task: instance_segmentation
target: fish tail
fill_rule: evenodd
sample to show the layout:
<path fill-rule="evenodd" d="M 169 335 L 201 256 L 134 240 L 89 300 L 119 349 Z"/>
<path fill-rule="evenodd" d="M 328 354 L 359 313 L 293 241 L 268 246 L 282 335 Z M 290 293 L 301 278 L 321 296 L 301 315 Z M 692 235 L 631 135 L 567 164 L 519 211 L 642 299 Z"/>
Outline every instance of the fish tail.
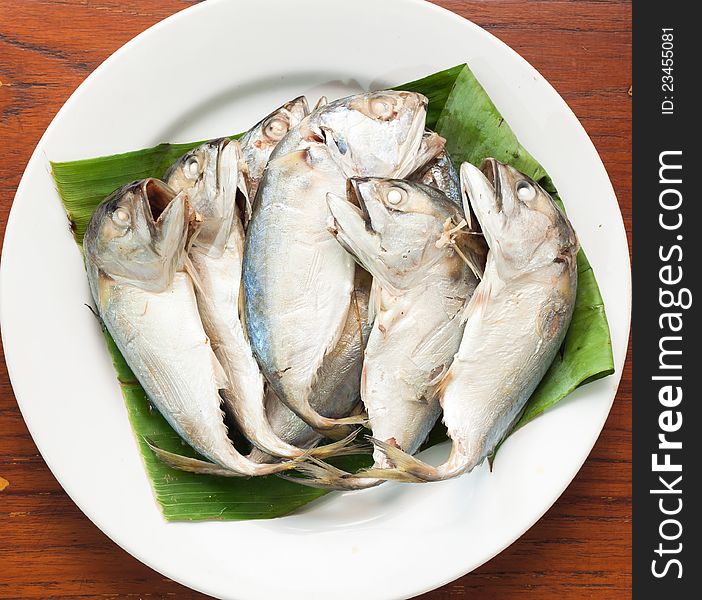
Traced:
<path fill-rule="evenodd" d="M 312 457 L 309 462 L 301 463 L 297 465 L 296 469 L 303 477 L 280 474 L 277 477 L 302 485 L 319 489 L 342 491 L 348 491 L 364 489 L 376 486 L 384 482 L 383 480 L 373 479 L 367 479 L 363 481 L 352 478 L 350 473 L 337 468 Z"/>
<path fill-rule="evenodd" d="M 366 445 L 353 444 L 361 430 L 357 429 L 341 440 L 326 445 L 315 447 L 305 453 L 309 456 L 317 458 L 327 458 L 337 456 L 341 456 L 357 454 L 364 454 L 370 452 L 370 447 Z"/>
<path fill-rule="evenodd" d="M 368 424 L 368 415 L 364 412 L 357 415 L 333 419 L 330 419 L 334 426 L 356 426 L 354 425 L 364 426 Z"/>
<path fill-rule="evenodd" d="M 246 475 L 207 461 L 184 456 L 161 449 L 152 441 L 144 437 L 145 442 L 160 461 L 172 468 L 178 470 L 192 473 L 214 475 L 228 477 L 245 477 Z"/>
<path fill-rule="evenodd" d="M 333 418 L 325 417 L 315 411 L 309 405 L 309 409 L 297 414 L 311 426 L 326 437 L 336 440 L 342 439 L 348 436 L 350 427 L 365 426 L 368 422 L 368 417 L 366 413 L 340 418 Z"/>
<path fill-rule="evenodd" d="M 240 465 L 225 466 L 194 458 L 184 456 L 161 449 L 151 440 L 144 438 L 147 444 L 161 462 L 174 469 L 187 472 L 228 477 L 246 477 L 272 475 L 295 468 L 304 461 L 310 458 L 306 455 L 286 462 L 276 463 L 255 463 L 240 455 Z"/>
<path fill-rule="evenodd" d="M 346 479 L 351 480 L 376 479 L 401 482 L 404 483 L 426 483 L 427 480 L 419 478 L 409 472 L 401 470 L 397 468 L 386 468 L 372 467 L 347 476 Z"/>
<path fill-rule="evenodd" d="M 310 393 L 309 387 L 305 392 L 301 393 L 295 390 L 289 390 L 287 394 L 285 389 L 275 389 L 279 399 L 302 420 L 325 437 L 335 440 L 341 440 L 349 435 L 352 427 L 365 426 L 368 422 L 368 415 L 364 413 L 339 418 L 327 417 L 321 414 L 311 405 L 308 397 Z"/>
<path fill-rule="evenodd" d="M 444 479 L 444 475 L 441 468 L 429 465 L 408 454 L 399 448 L 384 441 L 369 436 L 369 440 L 395 465 L 395 469 L 371 469 L 362 473 L 366 476 L 373 476 L 400 481 L 413 482 L 421 481 L 425 482 L 438 481 Z"/>

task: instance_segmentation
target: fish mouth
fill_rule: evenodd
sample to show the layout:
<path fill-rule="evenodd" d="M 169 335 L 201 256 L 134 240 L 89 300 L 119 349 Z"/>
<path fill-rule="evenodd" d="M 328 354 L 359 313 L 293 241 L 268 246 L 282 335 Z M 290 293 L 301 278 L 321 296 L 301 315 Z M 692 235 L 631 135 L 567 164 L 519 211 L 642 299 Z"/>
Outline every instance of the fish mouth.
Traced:
<path fill-rule="evenodd" d="M 499 162 L 489 159 L 482 164 L 480 169 L 468 162 L 464 162 L 460 168 L 460 180 L 464 214 L 468 214 L 472 211 L 476 218 L 482 232 L 489 247 L 493 248 L 495 239 L 492 234 L 500 227 L 504 219 L 502 202 L 498 195 L 500 189 L 499 174 Z"/>
<path fill-rule="evenodd" d="M 293 116 L 300 120 L 310 113 L 309 105 L 305 96 L 301 95 L 286 103 L 283 108 Z M 289 124 L 291 128 L 295 125 L 291 122 Z"/>
<path fill-rule="evenodd" d="M 214 140 L 209 143 L 212 148 L 216 151 L 216 165 L 215 169 L 216 187 L 219 191 L 222 191 L 224 178 L 223 175 L 224 149 L 228 146 L 230 142 L 229 138 L 219 138 L 221 139 Z"/>
<path fill-rule="evenodd" d="M 492 185 L 494 192 L 494 201 L 497 212 L 503 212 L 503 203 L 501 191 L 501 186 L 499 174 L 499 162 L 493 158 L 486 158 L 482 163 L 480 169 Z"/>
<path fill-rule="evenodd" d="M 410 175 L 416 168 L 416 163 L 417 157 L 422 148 L 422 142 L 425 141 L 426 121 L 428 101 L 426 97 L 417 94 L 420 98 L 420 105 L 415 112 L 411 123 L 406 133 L 404 138 L 399 144 L 399 151 L 401 156 L 401 160 L 397 165 L 395 172 L 392 176 L 401 179 Z M 425 160 L 430 160 L 428 155 Z M 439 154 L 439 149 L 435 154 Z"/>
<path fill-rule="evenodd" d="M 147 178 L 141 182 L 140 187 L 151 222 L 154 225 L 158 223 L 162 215 L 173 199 L 177 195 L 175 191 L 162 181 L 154 178 Z"/>
<path fill-rule="evenodd" d="M 348 201 L 361 209 L 362 217 L 368 230 L 372 232 L 372 225 L 370 216 L 367 205 L 360 190 L 360 186 L 369 182 L 370 178 L 351 178 L 347 180 L 347 199 Z"/>
<path fill-rule="evenodd" d="M 348 184 L 348 189 L 358 203 L 350 199 L 345 199 L 331 193 L 327 194 L 327 202 L 331 215 L 329 223 L 329 230 L 345 250 L 350 253 L 359 264 L 380 282 L 381 286 L 394 294 L 400 294 L 398 288 L 394 285 L 391 277 L 379 258 L 383 251 L 380 235 L 372 229 L 363 198 L 358 186 L 370 180 L 362 178 Z"/>
<path fill-rule="evenodd" d="M 428 98 L 424 95 L 418 92 L 408 91 L 399 91 L 398 95 L 406 101 L 409 100 L 414 99 L 418 100 L 420 105 L 426 110 L 428 106 L 429 102 Z"/>
<path fill-rule="evenodd" d="M 157 254 L 163 257 L 173 257 L 184 248 L 188 227 L 186 223 L 189 219 L 189 207 L 186 194 L 178 194 L 169 186 L 160 180 L 153 178 L 149 178 L 138 183 L 146 218 L 146 222 L 154 242 L 154 249 Z"/>
<path fill-rule="evenodd" d="M 379 231 L 375 229 L 374 218 L 371 212 L 375 212 L 376 220 L 378 216 L 378 209 L 387 212 L 387 209 L 380 203 L 375 200 L 374 195 L 375 188 L 377 184 L 377 178 L 369 177 L 355 177 L 347 180 L 347 201 L 360 209 L 361 216 L 365 224 L 365 229 L 374 235 L 378 235 Z M 364 195 L 364 188 L 371 205 Z"/>

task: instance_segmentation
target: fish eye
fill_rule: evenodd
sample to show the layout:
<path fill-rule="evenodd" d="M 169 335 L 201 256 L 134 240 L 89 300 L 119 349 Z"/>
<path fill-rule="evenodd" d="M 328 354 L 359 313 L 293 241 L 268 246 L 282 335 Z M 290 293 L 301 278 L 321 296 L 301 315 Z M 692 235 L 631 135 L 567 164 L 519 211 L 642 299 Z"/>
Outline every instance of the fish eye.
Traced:
<path fill-rule="evenodd" d="M 400 204 L 405 200 L 407 195 L 406 191 L 398 187 L 394 187 L 389 189 L 386 195 L 386 199 L 388 203 L 393 206 L 396 206 Z"/>
<path fill-rule="evenodd" d="M 277 142 L 281 140 L 288 132 L 289 126 L 287 122 L 280 118 L 274 118 L 264 125 L 263 132 L 266 137 L 272 141 Z"/>
<path fill-rule="evenodd" d="M 190 156 L 185 162 L 183 170 L 186 177 L 190 179 L 195 179 L 198 175 L 200 168 L 199 162 L 196 156 Z"/>
<path fill-rule="evenodd" d="M 516 185 L 517 198 L 521 201 L 526 202 L 533 200 L 536 196 L 536 190 L 533 185 L 529 182 L 525 180 L 520 180 Z"/>
<path fill-rule="evenodd" d="M 121 227 L 127 227 L 130 223 L 130 217 L 129 212 L 125 209 L 120 207 L 115 210 L 112 214 L 112 221 L 117 225 Z"/>
<path fill-rule="evenodd" d="M 393 100 L 387 96 L 378 96 L 370 100 L 369 108 L 372 116 L 380 120 L 384 120 L 386 121 L 392 118 L 395 114 L 395 109 Z"/>

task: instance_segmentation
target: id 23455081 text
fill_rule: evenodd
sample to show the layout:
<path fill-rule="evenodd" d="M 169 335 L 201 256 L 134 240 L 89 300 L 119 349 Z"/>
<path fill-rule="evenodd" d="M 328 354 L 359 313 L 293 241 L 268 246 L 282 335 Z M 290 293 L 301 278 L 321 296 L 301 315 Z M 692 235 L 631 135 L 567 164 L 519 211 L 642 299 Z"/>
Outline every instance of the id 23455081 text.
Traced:
<path fill-rule="evenodd" d="M 663 95 L 661 105 L 661 113 L 665 115 L 672 115 L 674 112 L 674 34 L 674 28 L 661 28 L 661 68 L 662 72 L 661 79 L 661 90 Z"/>

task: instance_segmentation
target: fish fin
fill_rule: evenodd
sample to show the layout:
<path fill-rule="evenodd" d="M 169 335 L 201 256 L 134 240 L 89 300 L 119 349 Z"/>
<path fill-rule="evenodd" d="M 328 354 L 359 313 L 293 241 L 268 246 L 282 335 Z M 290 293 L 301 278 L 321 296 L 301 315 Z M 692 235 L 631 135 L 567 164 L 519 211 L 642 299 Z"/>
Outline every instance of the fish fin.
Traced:
<path fill-rule="evenodd" d="M 361 312 L 358 301 L 357 292 L 355 286 L 351 293 L 351 308 L 353 312 L 356 323 L 358 329 L 359 337 L 361 344 L 361 348 L 365 348 L 366 345 L 364 341 L 363 322 Z"/>
<path fill-rule="evenodd" d="M 435 389 L 435 394 L 438 396 L 440 404 L 443 409 L 443 398 L 447 388 L 450 384 L 454 377 L 453 372 L 450 367 L 438 383 Z M 454 362 L 458 359 L 454 358 Z"/>
<path fill-rule="evenodd" d="M 480 320 L 491 296 L 492 288 L 490 284 L 484 279 L 477 287 L 471 299 L 465 307 L 461 316 L 461 324 L 465 324 L 471 317 Z"/>
<path fill-rule="evenodd" d="M 361 429 L 357 429 L 341 440 L 321 446 L 316 446 L 306 452 L 307 456 L 315 458 L 327 458 L 336 456 L 340 456 L 369 453 L 371 450 L 370 446 L 355 444 L 353 443 L 356 439 Z"/>
<path fill-rule="evenodd" d="M 562 335 L 563 329 L 567 327 L 570 321 L 571 313 L 566 307 L 562 305 L 554 307 L 552 304 L 545 304 L 540 310 L 537 316 L 535 325 L 537 333 L 543 342 L 549 342 L 554 339 L 562 339 Z"/>
<path fill-rule="evenodd" d="M 351 474 L 321 461 L 313 461 L 299 464 L 295 469 L 305 477 L 284 475 L 286 474 L 278 474 L 277 476 L 289 481 L 302 485 L 319 489 L 342 491 L 349 491 L 374 487 L 382 483 L 382 480 L 359 481 L 361 480 L 351 478 Z"/>
<path fill-rule="evenodd" d="M 371 286 L 368 304 L 368 323 L 372 325 L 374 322 L 381 309 L 382 295 L 382 290 L 374 277 Z"/>
<path fill-rule="evenodd" d="M 364 411 L 363 413 L 340 418 L 333 418 L 334 426 L 345 426 L 343 425 L 354 426 L 358 425 L 361 426 L 366 426 L 368 423 L 368 416 Z"/>
<path fill-rule="evenodd" d="M 98 270 L 97 275 L 97 309 L 99 310 L 106 307 L 111 296 L 112 288 L 115 284 L 114 280 L 101 270 Z"/>
<path fill-rule="evenodd" d="M 103 332 L 107 331 L 106 325 L 105 324 L 103 320 L 98 311 L 88 304 L 84 304 L 85 307 L 89 310 L 99 323 L 100 327 Z"/>
<path fill-rule="evenodd" d="M 395 469 L 387 469 L 387 471 L 399 471 L 406 475 L 413 476 L 424 481 L 435 481 L 441 478 L 437 468 L 417 459 L 406 453 L 402 450 L 384 441 L 369 436 L 369 440 L 381 451 L 385 454 L 390 461 L 395 464 Z M 400 475 L 392 472 L 393 478 L 399 479 Z"/>
<path fill-rule="evenodd" d="M 212 349 L 208 337 L 207 344 L 210 350 L 210 355 L 216 384 L 220 390 L 226 389 L 230 387 L 230 382 L 226 372 Z"/>
<path fill-rule="evenodd" d="M 304 464 L 297 470 L 305 475 L 305 477 L 294 476 L 282 474 L 277 474 L 278 478 L 308 487 L 330 490 L 342 491 L 348 489 L 348 487 L 342 487 L 346 481 L 342 478 L 331 475 L 321 468 L 308 464 Z"/>
<path fill-rule="evenodd" d="M 165 464 L 177 470 L 188 472 L 228 477 L 245 477 L 269 475 L 296 468 L 310 460 L 317 460 L 322 466 L 327 464 L 311 457 L 306 453 L 297 458 L 277 463 L 258 463 L 258 472 L 245 473 L 204 460 L 184 456 L 161 449 L 151 440 L 144 437 L 145 442 L 158 458 Z"/>
<path fill-rule="evenodd" d="M 427 483 L 426 480 L 416 477 L 410 473 L 399 469 L 385 468 L 369 468 L 345 477 L 346 480 L 363 479 L 378 479 L 402 482 L 405 483 Z"/>
<path fill-rule="evenodd" d="M 366 427 L 368 423 L 368 417 L 365 412 L 355 415 L 338 418 L 333 418 L 325 417 L 316 411 L 308 404 L 308 411 L 301 418 L 325 437 L 334 440 L 341 440 L 349 435 L 349 428 L 356 427 Z"/>
<path fill-rule="evenodd" d="M 252 204 L 253 200 L 250 196 L 249 189 L 249 182 L 248 167 L 242 156 L 239 162 L 239 175 L 237 185 L 237 189 L 241 196 L 241 201 L 240 208 L 242 215 L 242 225 L 245 231 L 252 216 L 253 209 Z"/>
<path fill-rule="evenodd" d="M 202 297 L 207 297 L 204 291 L 204 287 L 197 271 L 189 255 L 185 255 L 183 261 L 183 267 L 185 271 L 188 275 L 192 281 L 195 288 L 198 291 Z"/>
<path fill-rule="evenodd" d="M 152 441 L 145 437 L 143 439 L 159 460 L 168 466 L 174 469 L 191 473 L 204 474 L 228 477 L 247 477 L 245 475 L 210 462 L 202 460 L 184 456 L 161 449 Z"/>

